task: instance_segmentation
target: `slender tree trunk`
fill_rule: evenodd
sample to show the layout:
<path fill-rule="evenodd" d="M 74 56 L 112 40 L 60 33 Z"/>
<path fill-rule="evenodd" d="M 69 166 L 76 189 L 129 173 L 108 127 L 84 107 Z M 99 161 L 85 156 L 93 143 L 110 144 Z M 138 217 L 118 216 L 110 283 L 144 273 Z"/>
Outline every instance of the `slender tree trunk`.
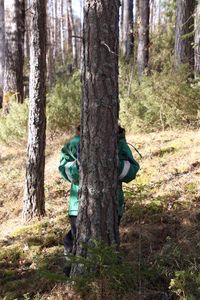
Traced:
<path fill-rule="evenodd" d="M 24 39 L 25 37 L 24 48 L 24 55 L 26 60 L 29 61 L 30 57 L 30 47 L 29 42 L 30 30 L 30 21 L 31 7 L 30 0 L 26 0 L 26 8 L 25 25 L 25 35 Z"/>
<path fill-rule="evenodd" d="M 82 242 L 92 244 L 94 240 L 102 240 L 109 244 L 115 243 L 119 243 L 119 234 L 118 230 L 116 202 L 117 196 L 117 125 L 119 108 L 118 99 L 118 46 L 119 0 L 102 0 L 100 1 L 86 1 L 84 10 L 83 47 L 82 99 L 81 130 L 81 157 L 80 180 L 80 193 L 79 197 L 80 201 L 77 229 L 77 238 L 75 246 L 77 255 L 87 255 L 82 246 Z"/>
<path fill-rule="evenodd" d="M 69 12 L 70 14 L 69 4 L 69 0 L 67 0 L 67 52 L 68 56 L 71 55 L 72 55 L 72 30 L 71 26 L 70 17 Z"/>
<path fill-rule="evenodd" d="M 194 16 L 195 0 L 177 0 L 176 17 L 176 23 L 175 44 L 175 65 L 178 66 L 182 64 L 186 64 L 188 63 L 193 69 L 194 65 L 194 51 L 192 43 L 194 42 L 194 37 L 192 33 L 194 29 Z"/>
<path fill-rule="evenodd" d="M 154 22 L 156 17 L 155 12 L 155 0 L 151 0 L 150 11 L 150 31 L 151 33 L 154 32 Z"/>
<path fill-rule="evenodd" d="M 123 41 L 124 37 L 123 36 L 123 23 L 124 19 L 123 15 L 124 9 L 124 0 L 121 0 L 120 16 L 120 24 L 119 31 L 119 35 L 120 49 L 122 49 Z"/>
<path fill-rule="evenodd" d="M 4 83 L 4 94 L 11 93 L 15 94 L 19 102 L 23 102 L 23 75 L 24 53 L 24 41 L 25 19 L 25 13 L 24 0 L 13 0 L 8 4 L 10 4 L 9 9 L 9 17 L 6 13 L 5 41 L 5 60 Z"/>
<path fill-rule="evenodd" d="M 81 66 L 82 62 L 82 44 L 83 46 L 82 40 L 80 37 L 78 40 L 77 38 L 77 42 L 78 56 L 78 66 L 81 70 L 82 64 Z M 83 24 L 82 26 L 83 22 L 83 0 L 80 0 L 80 19 L 79 34 L 81 38 L 83 34 L 82 31 L 83 33 Z"/>
<path fill-rule="evenodd" d="M 49 13 L 47 17 L 47 46 L 46 53 L 47 51 L 46 59 L 47 67 L 46 65 L 47 71 L 47 82 L 50 87 L 54 84 L 55 78 L 54 73 L 55 75 L 55 65 L 56 59 L 55 55 L 54 42 L 55 44 L 54 38 L 55 34 L 54 33 L 54 0 L 52 0 L 48 2 L 48 9 Z"/>
<path fill-rule="evenodd" d="M 2 107 L 3 97 L 3 84 L 4 72 L 4 68 L 5 50 L 5 30 L 4 7 L 4 0 L 0 0 L 0 108 Z"/>
<path fill-rule="evenodd" d="M 195 53 L 195 76 L 198 77 L 200 76 L 200 0 L 198 0 L 198 2 L 195 13 L 195 45 L 194 49 Z"/>
<path fill-rule="evenodd" d="M 134 18 L 137 25 L 139 18 L 139 0 L 135 0 L 135 18 Z"/>
<path fill-rule="evenodd" d="M 60 0 L 60 37 L 61 53 L 61 57 L 63 65 L 65 61 L 65 54 L 64 39 L 64 19 L 63 4 L 63 0 Z"/>
<path fill-rule="evenodd" d="M 133 55 L 134 45 L 133 25 L 133 0 L 124 0 L 123 5 L 123 10 L 122 12 L 123 16 L 123 20 L 122 24 L 123 28 L 123 33 L 122 38 L 123 36 L 122 43 L 122 48 L 123 56 L 128 63 Z"/>
<path fill-rule="evenodd" d="M 158 25 L 160 29 L 161 21 L 161 0 L 159 0 L 158 3 Z"/>
<path fill-rule="evenodd" d="M 30 49 L 30 85 L 29 108 L 28 140 L 27 160 L 26 171 L 25 190 L 24 194 L 23 217 L 26 222 L 36 216 L 43 216 L 45 213 L 44 186 L 45 149 L 45 140 L 46 118 L 45 114 L 46 100 L 45 82 L 46 64 L 46 0 L 32 0 L 31 40 Z"/>
<path fill-rule="evenodd" d="M 150 11 L 149 0 L 140 0 L 139 3 L 139 21 L 138 40 L 138 44 L 137 61 L 138 71 L 138 75 L 141 76 L 148 67 L 149 57 L 149 21 Z"/>
<path fill-rule="evenodd" d="M 77 50 L 76 37 L 75 39 L 76 34 L 74 20 L 72 8 L 72 0 L 68 0 L 67 9 L 68 27 L 68 40 L 70 53 L 72 54 L 73 64 L 76 68 L 78 63 L 77 60 Z"/>
<path fill-rule="evenodd" d="M 17 9 L 18 9 L 17 13 L 18 17 L 17 18 L 17 22 L 18 48 L 17 70 L 17 84 L 19 96 L 18 95 L 18 100 L 21 104 L 23 102 L 24 98 L 24 90 L 23 77 L 24 57 L 24 45 L 25 25 L 25 0 L 18 0 L 17 3 Z"/>
<path fill-rule="evenodd" d="M 57 54 L 58 50 L 57 52 L 58 42 L 58 24 L 57 7 L 57 0 L 54 0 L 53 3 L 53 31 L 54 35 L 53 40 L 54 40 L 53 49 L 53 54 L 54 52 L 53 56 L 56 61 L 57 58 Z"/>
<path fill-rule="evenodd" d="M 53 58 L 53 53 L 52 36 L 51 30 L 52 29 L 48 28 L 47 33 L 47 41 L 46 58 L 46 71 L 47 69 L 46 75 L 47 85 L 51 87 L 53 86 L 55 79 L 54 75 L 55 73 L 55 62 Z"/>
<path fill-rule="evenodd" d="M 139 20 L 139 0 L 135 0 L 135 7 L 134 14 L 135 12 L 134 16 L 134 20 L 135 22 L 134 27 L 135 33 L 134 31 L 135 41 L 137 40 L 138 42 L 138 36 Z M 134 48 L 135 53 L 137 53 L 138 43 L 135 43 L 135 50 Z M 135 63 L 137 59 L 137 55 L 135 55 Z"/>

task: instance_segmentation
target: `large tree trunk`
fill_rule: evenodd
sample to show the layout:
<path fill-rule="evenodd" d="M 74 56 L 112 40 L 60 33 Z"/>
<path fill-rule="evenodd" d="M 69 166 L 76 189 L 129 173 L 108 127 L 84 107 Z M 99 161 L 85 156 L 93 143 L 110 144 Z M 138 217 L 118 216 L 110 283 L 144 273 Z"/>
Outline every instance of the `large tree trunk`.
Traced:
<path fill-rule="evenodd" d="M 25 4 L 24 0 L 12 0 L 9 4 L 9 13 L 8 10 L 6 16 L 5 39 L 5 62 L 4 85 L 4 95 L 11 92 L 16 95 L 18 102 L 23 102 L 23 76 L 24 54 L 24 43 L 25 21 Z"/>
<path fill-rule="evenodd" d="M 5 49 L 5 35 L 4 10 L 4 0 L 0 0 L 0 108 L 2 107 L 3 95 L 3 85 L 4 71 L 4 67 Z"/>
<path fill-rule="evenodd" d="M 25 191 L 24 196 L 23 217 L 26 222 L 36 216 L 43 216 L 45 213 L 44 188 L 44 177 L 45 155 L 45 140 L 46 118 L 45 114 L 46 100 L 45 82 L 46 64 L 46 5 L 44 0 L 33 0 L 32 3 L 31 37 L 30 60 L 30 85 L 29 108 L 28 140 L 27 161 L 26 170 Z"/>
<path fill-rule="evenodd" d="M 195 49 L 194 47 L 195 55 L 195 73 L 196 77 L 199 77 L 200 75 L 200 0 L 198 0 L 198 3 L 196 8 L 195 17 Z"/>
<path fill-rule="evenodd" d="M 194 35 L 190 33 L 192 33 L 194 29 L 194 16 L 195 0 L 177 0 L 176 16 L 176 20 L 175 47 L 175 65 L 178 66 L 182 64 L 186 64 L 188 63 L 193 69 L 194 65 L 194 51 L 192 43 L 194 42 Z"/>
<path fill-rule="evenodd" d="M 83 45 L 82 99 L 81 130 L 81 157 L 80 180 L 80 193 L 79 197 L 80 201 L 77 229 L 77 238 L 75 246 L 77 255 L 88 255 L 82 247 L 82 241 L 90 245 L 95 240 L 102 240 L 109 244 L 120 242 L 117 221 L 117 211 L 116 207 L 117 195 L 117 126 L 119 106 L 118 101 L 118 40 L 119 0 L 102 0 L 100 1 L 86 1 L 84 12 Z"/>
<path fill-rule="evenodd" d="M 140 0 L 139 3 L 139 21 L 138 40 L 138 44 L 137 61 L 138 71 L 138 75 L 141 76 L 148 67 L 149 57 L 149 23 L 150 9 L 149 0 Z"/>
<path fill-rule="evenodd" d="M 128 63 L 133 55 L 134 45 L 133 24 L 133 0 L 125 0 L 123 1 L 122 20 L 123 18 L 122 25 L 122 51 L 124 58 Z"/>

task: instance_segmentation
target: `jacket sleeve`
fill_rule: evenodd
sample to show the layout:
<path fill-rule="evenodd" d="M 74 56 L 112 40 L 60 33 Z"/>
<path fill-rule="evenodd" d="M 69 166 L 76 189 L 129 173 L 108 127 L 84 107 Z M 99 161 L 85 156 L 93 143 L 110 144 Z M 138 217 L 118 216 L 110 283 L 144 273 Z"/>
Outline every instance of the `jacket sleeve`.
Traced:
<path fill-rule="evenodd" d="M 123 147 L 122 148 L 122 152 L 120 156 L 119 157 L 118 176 L 119 181 L 128 183 L 134 179 L 135 179 L 136 175 L 140 168 L 139 163 L 134 159 L 131 151 L 127 143 L 124 143 Z"/>
<path fill-rule="evenodd" d="M 67 180 L 72 183 L 78 183 L 79 181 L 79 168 L 76 157 L 70 154 L 72 153 L 68 151 L 70 146 L 71 145 L 67 144 L 62 148 L 60 156 L 59 171 L 62 176 L 65 180 Z"/>

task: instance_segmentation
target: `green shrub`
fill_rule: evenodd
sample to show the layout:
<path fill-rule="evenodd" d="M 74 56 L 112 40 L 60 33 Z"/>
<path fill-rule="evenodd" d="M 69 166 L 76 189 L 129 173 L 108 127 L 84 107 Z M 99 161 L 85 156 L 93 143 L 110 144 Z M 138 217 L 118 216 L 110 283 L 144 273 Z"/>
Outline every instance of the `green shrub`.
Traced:
<path fill-rule="evenodd" d="M 0 134 L 0 140 L 7 143 L 12 143 L 13 141 L 17 141 L 21 142 L 26 140 L 27 132 L 28 112 L 28 102 L 26 99 L 23 104 L 20 104 L 16 102 L 13 102 L 10 108 L 10 111 L 8 115 L 2 115 L 0 118 L 0 129 L 1 127 Z"/>
<path fill-rule="evenodd" d="M 200 108 L 200 91 L 197 84 L 192 85 L 188 81 L 188 77 L 187 66 L 176 72 L 171 68 L 164 69 L 161 73 L 157 72 L 152 72 L 151 76 L 144 76 L 140 83 L 134 78 L 131 83 L 124 79 L 127 76 L 122 68 L 122 74 L 120 95 L 121 103 L 120 119 L 122 124 L 131 130 L 144 131 L 149 131 L 179 128 L 191 126 L 198 126 L 199 117 L 198 112 Z M 128 86 L 129 84 L 129 95 L 127 92 Z"/>
<path fill-rule="evenodd" d="M 80 275 L 72 276 L 71 280 L 74 288 L 76 292 L 80 294 L 84 297 L 93 297 L 90 299 L 122 299 L 126 295 L 135 291 L 138 284 L 137 272 L 130 263 L 123 261 L 120 254 L 116 250 L 116 245 L 110 246 L 101 241 L 95 241 L 92 246 L 84 246 L 87 247 L 88 256 L 86 258 L 82 257 L 72 257 L 72 262 L 81 266 L 82 271 Z"/>
<path fill-rule="evenodd" d="M 51 91 L 47 94 L 47 131 L 56 131 L 65 130 L 69 129 L 80 122 L 80 77 L 78 72 L 76 72 L 67 80 L 65 82 L 60 80 Z M 17 102 L 13 102 L 10 108 L 9 114 L 0 116 L 0 141 L 8 143 L 17 142 L 21 143 L 23 141 L 25 142 L 27 138 L 28 108 L 28 99 L 22 104 L 18 104 Z"/>
<path fill-rule="evenodd" d="M 77 72 L 65 82 L 63 81 L 58 82 L 52 90 L 47 96 L 47 128 L 51 131 L 66 130 L 71 128 L 76 125 L 80 123 L 80 76 L 79 72 Z"/>
<path fill-rule="evenodd" d="M 179 271 L 175 272 L 175 277 L 171 280 L 170 285 L 170 289 L 178 296 L 180 300 L 196 300 L 200 299 L 200 276 L 198 271 L 196 270 L 186 270 L 182 271 Z"/>

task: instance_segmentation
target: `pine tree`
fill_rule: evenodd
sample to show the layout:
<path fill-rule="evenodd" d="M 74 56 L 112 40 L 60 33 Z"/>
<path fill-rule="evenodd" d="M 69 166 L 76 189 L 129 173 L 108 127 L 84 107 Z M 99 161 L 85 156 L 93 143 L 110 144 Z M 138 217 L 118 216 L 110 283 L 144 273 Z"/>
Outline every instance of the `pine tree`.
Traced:
<path fill-rule="evenodd" d="M 121 16 L 123 20 L 122 23 L 122 52 L 125 59 L 128 63 L 130 61 L 131 57 L 133 57 L 134 44 L 133 25 L 133 0 L 125 0 L 123 1 L 122 12 L 122 16 Z"/>
<path fill-rule="evenodd" d="M 198 78 L 200 75 L 200 0 L 198 0 L 197 7 L 196 5 L 195 18 L 195 45 L 194 49 L 195 55 L 195 73 Z"/>
<path fill-rule="evenodd" d="M 28 138 L 27 160 L 25 186 L 23 212 L 23 217 L 26 222 L 36 216 L 43 216 L 45 213 L 44 186 L 45 149 L 45 140 L 46 118 L 45 114 L 46 100 L 45 79 L 46 67 L 46 4 L 44 0 L 33 0 L 32 3 L 31 37 L 30 46 L 30 78 L 29 111 Z"/>
<path fill-rule="evenodd" d="M 97 2 L 92 0 L 86 2 L 84 10 L 83 49 L 83 66 L 82 81 L 83 91 L 82 95 L 81 134 L 81 157 L 80 180 L 80 202 L 77 229 L 76 255 L 86 255 L 82 246 L 82 242 L 89 244 L 96 240 L 102 240 L 108 244 L 119 243 L 119 235 L 117 221 L 116 205 L 117 191 L 117 125 L 119 105 L 118 104 L 118 46 L 119 0 L 102 0 Z"/>
<path fill-rule="evenodd" d="M 138 35 L 138 44 L 137 59 L 138 75 L 141 76 L 148 67 L 149 57 L 149 23 L 150 9 L 149 0 L 139 0 L 139 16 L 138 20 L 139 24 Z"/>
<path fill-rule="evenodd" d="M 3 97 L 3 86 L 4 70 L 4 66 L 5 48 L 5 35 L 4 12 L 4 0 L 0 0 L 0 108 L 2 107 Z"/>
<path fill-rule="evenodd" d="M 175 32 L 176 30 L 175 37 L 175 62 L 176 66 L 178 66 L 182 64 L 189 64 L 193 69 L 194 65 L 194 47 L 193 49 L 194 35 L 193 33 L 194 29 L 194 16 L 195 0 L 177 0 L 176 5 L 176 27 Z"/>
<path fill-rule="evenodd" d="M 23 102 L 23 76 L 24 54 L 24 43 L 25 21 L 25 0 L 13 0 L 9 2 L 9 9 L 6 15 L 5 38 L 5 59 L 4 82 L 4 94 L 11 92 L 15 94 L 18 102 Z"/>

